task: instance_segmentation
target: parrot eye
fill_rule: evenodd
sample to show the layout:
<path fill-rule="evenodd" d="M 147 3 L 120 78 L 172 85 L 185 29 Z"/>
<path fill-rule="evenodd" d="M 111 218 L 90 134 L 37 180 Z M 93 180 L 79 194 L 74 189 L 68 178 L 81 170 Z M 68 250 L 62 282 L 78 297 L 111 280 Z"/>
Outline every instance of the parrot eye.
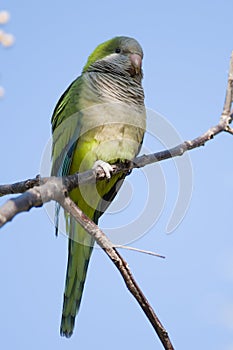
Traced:
<path fill-rule="evenodd" d="M 122 50 L 118 47 L 119 48 L 116 48 L 115 52 L 118 53 L 122 52 L 120 51 Z"/>

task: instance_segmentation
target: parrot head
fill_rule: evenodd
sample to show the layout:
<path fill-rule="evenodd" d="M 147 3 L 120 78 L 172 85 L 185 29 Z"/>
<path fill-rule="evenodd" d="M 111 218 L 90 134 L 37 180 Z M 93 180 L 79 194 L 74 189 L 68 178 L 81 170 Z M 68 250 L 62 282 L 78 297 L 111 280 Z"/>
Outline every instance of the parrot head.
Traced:
<path fill-rule="evenodd" d="M 123 36 L 119 36 L 109 40 L 97 46 L 97 47 L 89 57 L 87 62 L 83 69 L 83 73 L 93 71 L 97 72 L 99 71 L 107 73 L 113 73 L 121 75 L 127 75 L 137 80 L 142 78 L 142 65 L 143 53 L 142 49 L 140 45 L 135 39 L 128 37 Z"/>

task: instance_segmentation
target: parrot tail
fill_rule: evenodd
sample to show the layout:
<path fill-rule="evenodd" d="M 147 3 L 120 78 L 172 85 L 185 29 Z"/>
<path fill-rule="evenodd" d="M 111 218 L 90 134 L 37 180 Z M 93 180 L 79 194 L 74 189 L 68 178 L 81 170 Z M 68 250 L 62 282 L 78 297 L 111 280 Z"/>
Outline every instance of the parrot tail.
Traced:
<path fill-rule="evenodd" d="M 94 241 L 92 237 L 86 233 L 84 229 L 76 222 L 71 217 L 70 224 L 70 229 L 71 235 L 74 239 L 69 238 L 69 252 L 67 268 L 66 279 L 66 283 L 64 295 L 63 307 L 60 331 L 61 336 L 64 336 L 68 338 L 72 335 L 74 327 L 75 321 L 75 317 L 78 312 L 80 305 L 85 281 L 89 262 L 93 247 Z"/>

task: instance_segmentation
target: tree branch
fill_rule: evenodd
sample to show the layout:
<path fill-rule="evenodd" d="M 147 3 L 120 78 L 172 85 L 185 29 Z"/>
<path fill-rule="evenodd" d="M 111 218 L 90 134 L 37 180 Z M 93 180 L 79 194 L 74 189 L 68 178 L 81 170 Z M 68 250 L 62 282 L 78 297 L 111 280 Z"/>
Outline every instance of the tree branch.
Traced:
<path fill-rule="evenodd" d="M 88 233 L 92 235 L 95 239 L 98 244 L 105 252 L 120 272 L 124 280 L 127 287 L 131 293 L 135 298 L 146 315 L 157 334 L 163 345 L 165 350 L 174 350 L 174 349 L 170 340 L 167 332 L 156 315 L 145 296 L 137 284 L 126 262 L 117 251 L 114 246 L 104 233 L 100 230 L 98 226 L 85 215 L 68 196 L 63 196 L 59 201 L 62 207 L 72 215 Z"/>
<path fill-rule="evenodd" d="M 170 149 L 150 154 L 140 156 L 127 163 L 116 163 L 113 167 L 113 175 L 123 172 L 127 173 L 134 168 L 140 168 L 150 164 L 162 161 L 171 158 L 182 156 L 185 152 L 205 145 L 205 143 L 213 139 L 218 134 L 224 131 L 233 134 L 233 130 L 229 125 L 233 119 L 233 113 L 228 115 L 222 114 L 218 124 L 210 128 L 206 132 L 194 139 L 189 141 L 186 141 Z M 93 183 L 106 179 L 105 173 L 101 168 L 96 171 L 91 169 L 82 173 L 75 173 L 75 174 L 62 177 L 63 182 L 68 191 L 70 191 L 82 184 Z M 0 197 L 5 195 L 23 193 L 35 186 L 40 186 L 46 183 L 51 183 L 51 187 L 54 181 L 54 177 L 41 178 L 39 174 L 34 178 L 11 184 L 0 185 Z"/>
<path fill-rule="evenodd" d="M 40 184 L 40 177 L 38 174 L 34 179 L 30 179 L 19 182 L 12 184 L 10 184 L 0 185 L 0 197 L 5 195 L 12 194 L 23 193 L 29 189 L 34 187 L 35 186 L 39 186 Z"/>
<path fill-rule="evenodd" d="M 20 212 L 28 211 L 33 207 L 38 207 L 43 205 L 43 203 L 53 200 L 59 202 L 64 209 L 72 215 L 89 234 L 93 236 L 96 241 L 109 257 L 119 270 L 129 290 L 134 296 L 143 310 L 159 337 L 165 349 L 170 350 L 174 349 L 171 343 L 166 330 L 164 328 L 134 279 L 126 263 L 103 232 L 82 212 L 68 196 L 68 192 L 84 183 L 92 183 L 106 178 L 104 173 L 101 169 L 97 171 L 92 170 L 79 174 L 78 173 L 61 178 L 52 177 L 48 178 L 41 178 L 38 176 L 35 178 L 9 185 L 4 185 L 0 186 L 0 196 L 16 193 L 24 193 L 16 198 L 8 200 L 0 209 L 0 227 L 12 219 Z M 225 101 L 222 114 L 218 124 L 212 127 L 200 136 L 190 141 L 186 141 L 171 149 L 135 158 L 134 160 L 125 164 L 115 164 L 113 174 L 121 172 L 127 173 L 134 168 L 140 168 L 152 163 L 158 162 L 169 158 L 183 155 L 187 151 L 202 146 L 216 135 L 224 131 L 233 134 L 233 130 L 229 125 L 233 118 L 233 114 L 230 114 L 233 95 L 233 52 L 231 57 Z"/>

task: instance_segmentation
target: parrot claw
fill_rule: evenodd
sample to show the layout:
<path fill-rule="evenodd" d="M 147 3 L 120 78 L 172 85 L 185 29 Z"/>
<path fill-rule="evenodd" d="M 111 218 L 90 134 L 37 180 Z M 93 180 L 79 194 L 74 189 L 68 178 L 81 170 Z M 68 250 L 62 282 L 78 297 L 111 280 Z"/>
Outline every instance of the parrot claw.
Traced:
<path fill-rule="evenodd" d="M 111 174 L 113 170 L 113 168 L 109 163 L 105 162 L 102 160 L 97 160 L 94 164 L 92 168 L 92 169 L 97 170 L 99 169 L 97 168 L 101 168 L 104 172 L 107 179 L 110 179 L 111 178 Z"/>

